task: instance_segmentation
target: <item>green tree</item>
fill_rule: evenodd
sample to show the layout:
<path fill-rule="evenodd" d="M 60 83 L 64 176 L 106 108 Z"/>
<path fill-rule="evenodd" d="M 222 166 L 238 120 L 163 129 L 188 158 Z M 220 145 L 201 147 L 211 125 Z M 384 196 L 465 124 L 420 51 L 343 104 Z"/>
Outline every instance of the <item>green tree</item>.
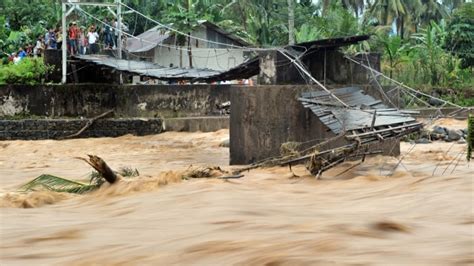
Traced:
<path fill-rule="evenodd" d="M 454 70 L 455 67 L 452 61 L 452 56 L 445 52 L 442 46 L 447 33 L 444 24 L 438 24 L 432 21 L 429 26 L 421 30 L 418 34 L 413 34 L 412 38 L 416 44 L 412 48 L 411 52 L 413 63 L 419 66 L 419 67 L 424 73 L 423 77 L 426 77 L 426 82 L 432 85 L 440 85 L 446 76 L 446 72 Z M 451 66 L 447 65 L 451 63 Z M 449 69 L 445 68 L 448 66 Z"/>
<path fill-rule="evenodd" d="M 384 55 L 388 58 L 389 64 L 389 77 L 392 78 L 393 76 L 393 72 L 397 66 L 401 61 L 402 55 L 405 53 L 406 49 L 402 42 L 402 39 L 398 36 L 390 36 L 386 34 L 381 35 L 376 35 L 377 40 L 384 49 Z"/>
<path fill-rule="evenodd" d="M 444 48 L 455 55 L 462 59 L 462 67 L 466 68 L 469 67 L 473 68 L 474 62 L 474 3 L 466 3 L 458 9 L 454 11 L 453 15 L 447 26 L 447 35 L 445 41 Z"/>

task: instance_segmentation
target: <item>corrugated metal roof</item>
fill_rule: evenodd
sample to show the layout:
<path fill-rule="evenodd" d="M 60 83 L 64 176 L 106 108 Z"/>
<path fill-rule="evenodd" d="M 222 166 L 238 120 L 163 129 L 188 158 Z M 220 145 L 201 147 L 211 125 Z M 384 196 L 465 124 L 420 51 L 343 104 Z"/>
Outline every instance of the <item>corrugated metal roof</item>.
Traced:
<path fill-rule="evenodd" d="M 296 50 L 301 50 L 302 48 L 306 48 L 303 50 L 307 51 L 315 49 L 320 49 L 325 48 L 329 49 L 341 47 L 351 45 L 363 41 L 370 39 L 370 35 L 353 35 L 355 36 L 336 37 L 338 38 L 322 39 L 299 43 L 292 45 L 286 46 L 292 48 Z"/>
<path fill-rule="evenodd" d="M 157 26 L 140 34 L 136 36 L 138 38 L 130 38 L 127 40 L 126 47 L 127 50 L 132 53 L 145 52 L 150 50 L 154 48 L 167 39 L 173 34 L 170 31 L 161 26 Z M 221 34 L 235 42 L 240 46 L 249 46 L 250 44 L 238 37 L 226 31 L 217 25 L 213 23 L 206 20 L 198 21 L 199 25 L 209 28 Z"/>
<path fill-rule="evenodd" d="M 170 32 L 158 26 L 151 29 L 137 36 L 139 39 L 131 38 L 127 39 L 126 48 L 129 52 L 133 53 L 144 52 L 148 51 L 154 48 L 159 44 L 166 40 L 170 36 Z"/>
<path fill-rule="evenodd" d="M 108 66 L 122 71 L 126 71 L 137 74 L 165 80 L 175 79 L 186 80 L 190 80 L 198 82 L 210 82 L 241 79 L 246 79 L 258 74 L 260 72 L 259 59 L 259 55 L 237 66 L 226 71 L 218 71 L 207 69 L 186 69 L 174 67 L 165 67 L 145 61 L 124 60 L 116 59 L 111 57 L 107 58 L 97 55 L 89 55 L 87 56 L 77 56 L 77 58 L 93 62 L 94 63 Z M 294 46 L 286 46 L 296 50 L 305 47 L 309 49 L 315 49 L 332 47 L 334 48 L 359 42 L 368 39 L 369 35 L 362 35 L 360 36 L 352 36 L 339 38 L 325 39 L 302 43 L 295 44 Z M 129 43 L 128 49 L 135 49 L 141 52 L 149 50 L 157 45 L 146 46 L 146 42 L 141 42 L 137 40 L 130 39 L 129 42 L 139 42 L 133 44 Z M 156 27 L 154 32 L 150 32 L 154 37 L 157 44 L 167 38 L 169 33 L 158 33 L 162 28 Z M 147 32 L 142 34 L 148 34 Z"/>
<path fill-rule="evenodd" d="M 394 126 L 406 123 L 416 122 L 415 118 L 409 116 L 401 111 L 392 108 L 388 108 L 385 104 L 369 95 L 365 94 L 363 90 L 357 87 L 348 87 L 332 90 L 332 93 L 343 102 L 350 106 L 350 108 L 345 108 L 326 91 L 316 91 L 303 93 L 299 99 L 303 106 L 310 109 L 313 113 L 319 117 L 320 121 L 326 125 L 333 133 L 338 134 L 344 131 L 364 129 L 371 128 L 375 109 L 376 115 L 374 127 L 387 126 Z"/>
<path fill-rule="evenodd" d="M 250 46 L 250 43 L 247 42 L 241 38 L 225 30 L 219 26 L 207 20 L 200 20 L 199 23 L 206 26 L 206 27 L 210 28 L 219 33 L 223 35 L 237 43 L 238 45 L 243 46 Z"/>
<path fill-rule="evenodd" d="M 215 75 L 210 76 L 196 79 L 196 81 L 209 82 L 231 80 L 247 79 L 253 76 L 258 75 L 260 71 L 259 62 L 259 57 L 254 57 L 239 65 L 235 67 Z"/>
<path fill-rule="evenodd" d="M 172 67 L 165 67 L 145 61 L 127 60 L 101 55 L 77 55 L 76 58 L 87 61 L 92 63 L 109 67 L 122 71 L 133 73 L 138 75 L 150 77 L 163 80 L 191 80 L 216 75 L 221 72 L 209 69 L 184 68 Z"/>

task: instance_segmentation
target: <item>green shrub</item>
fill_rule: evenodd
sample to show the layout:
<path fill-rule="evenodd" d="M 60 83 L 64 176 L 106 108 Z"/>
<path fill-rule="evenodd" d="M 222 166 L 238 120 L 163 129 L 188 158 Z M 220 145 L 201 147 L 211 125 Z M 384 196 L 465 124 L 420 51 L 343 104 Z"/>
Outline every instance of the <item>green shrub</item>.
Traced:
<path fill-rule="evenodd" d="M 27 84 L 32 85 L 45 82 L 44 81 L 45 76 L 52 71 L 52 67 L 45 65 L 42 58 L 23 58 L 18 64 L 14 64 L 0 65 L 0 84 Z"/>

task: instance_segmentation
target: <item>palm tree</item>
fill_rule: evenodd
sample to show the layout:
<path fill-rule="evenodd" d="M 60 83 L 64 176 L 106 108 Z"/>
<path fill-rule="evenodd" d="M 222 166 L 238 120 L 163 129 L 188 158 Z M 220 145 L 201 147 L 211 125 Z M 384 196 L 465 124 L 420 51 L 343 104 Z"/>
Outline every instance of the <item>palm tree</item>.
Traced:
<path fill-rule="evenodd" d="M 370 9 L 369 12 L 373 17 L 377 19 L 380 24 L 385 25 L 391 25 L 395 19 L 402 16 L 406 14 L 406 7 L 405 2 L 407 1 L 401 0 L 375 0 Z"/>
<path fill-rule="evenodd" d="M 287 4 L 287 0 L 283 1 L 261 0 L 257 1 L 253 0 L 234 0 L 227 5 L 223 10 L 230 8 L 235 8 L 236 14 L 240 14 L 240 16 L 245 31 L 252 37 L 251 42 L 261 45 L 270 45 L 283 43 L 287 43 L 288 38 L 287 35 L 287 23 L 286 19 L 288 14 L 282 14 L 282 12 L 286 12 L 288 8 L 284 8 Z"/>
<path fill-rule="evenodd" d="M 363 0 L 342 0 L 342 3 L 345 8 L 353 10 L 357 18 L 359 18 L 362 14 L 364 10 L 365 6 L 365 1 Z"/>
<path fill-rule="evenodd" d="M 458 8 L 459 7 L 463 4 L 466 3 L 466 0 L 443 0 L 442 3 L 449 12 L 450 13 L 452 13 L 454 9 Z"/>
<path fill-rule="evenodd" d="M 404 38 L 407 32 L 410 34 L 418 31 L 418 25 L 421 23 L 419 22 L 422 12 L 423 14 L 423 9 L 422 5 L 421 0 L 414 0 L 410 1 L 406 1 L 405 5 L 406 11 L 404 15 L 397 18 L 397 32 L 400 37 Z"/>
<path fill-rule="evenodd" d="M 441 20 L 443 18 L 448 16 L 448 12 L 447 7 L 436 0 L 421 0 L 423 7 L 423 11 L 420 15 L 420 23 L 423 25 L 429 25 L 432 20 L 437 21 Z"/>
<path fill-rule="evenodd" d="M 407 28 L 410 33 L 417 32 L 419 27 L 429 25 L 431 20 L 438 21 L 448 15 L 448 10 L 447 5 L 444 5 L 437 0 L 374 0 L 370 6 L 369 12 L 373 17 L 377 19 L 380 24 L 385 25 L 391 25 L 396 22 L 397 34 L 402 38 L 406 37 Z M 451 5 L 457 5 L 464 0 L 445 0 L 451 3 Z"/>

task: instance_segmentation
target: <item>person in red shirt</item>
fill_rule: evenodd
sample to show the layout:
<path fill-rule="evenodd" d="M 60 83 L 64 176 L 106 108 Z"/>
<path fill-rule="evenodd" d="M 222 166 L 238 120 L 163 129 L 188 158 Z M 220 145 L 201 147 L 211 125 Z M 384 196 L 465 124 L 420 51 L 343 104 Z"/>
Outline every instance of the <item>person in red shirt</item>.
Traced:
<path fill-rule="evenodd" d="M 76 22 L 74 22 L 70 24 L 70 25 L 68 33 L 69 42 L 70 52 L 71 55 L 75 55 L 77 52 L 77 39 L 78 35 L 77 34 L 78 30 L 77 29 Z"/>

